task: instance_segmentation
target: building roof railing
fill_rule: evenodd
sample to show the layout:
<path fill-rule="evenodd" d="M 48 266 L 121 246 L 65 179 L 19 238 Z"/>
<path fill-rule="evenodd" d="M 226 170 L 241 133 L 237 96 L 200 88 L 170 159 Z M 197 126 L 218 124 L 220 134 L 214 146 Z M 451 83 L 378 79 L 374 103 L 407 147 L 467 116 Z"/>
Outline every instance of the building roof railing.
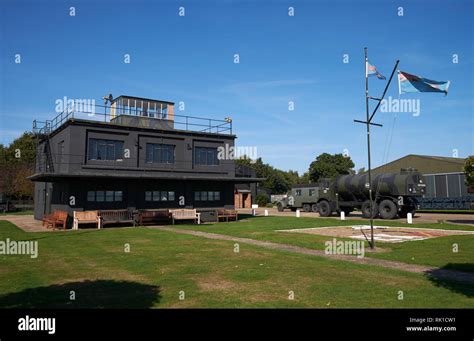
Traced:
<path fill-rule="evenodd" d="M 149 128 L 169 130 L 181 130 L 197 132 L 221 134 L 227 134 L 232 135 L 232 118 L 227 118 L 223 120 L 176 114 L 172 112 L 165 112 L 145 110 L 139 108 L 125 107 L 120 107 L 114 104 L 110 105 L 96 105 L 93 100 L 89 103 L 85 101 L 76 101 L 50 120 L 43 121 L 33 120 L 33 133 L 48 135 L 60 127 L 68 121 L 72 119 L 94 122 L 100 122 L 130 127 Z"/>

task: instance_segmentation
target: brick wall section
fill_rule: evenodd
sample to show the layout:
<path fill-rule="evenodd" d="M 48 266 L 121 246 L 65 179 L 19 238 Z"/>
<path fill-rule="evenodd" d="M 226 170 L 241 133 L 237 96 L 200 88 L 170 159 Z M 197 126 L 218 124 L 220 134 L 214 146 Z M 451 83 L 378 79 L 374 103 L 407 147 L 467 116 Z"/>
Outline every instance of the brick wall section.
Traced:
<path fill-rule="evenodd" d="M 242 208 L 242 203 L 241 198 L 242 200 L 242 195 L 239 193 L 235 192 L 234 195 L 234 207 L 237 208 Z"/>
<path fill-rule="evenodd" d="M 249 193 L 247 194 L 246 195 L 245 204 L 245 208 L 251 208 L 252 203 L 251 198 L 251 194 Z"/>
<path fill-rule="evenodd" d="M 167 107 L 168 113 L 168 120 L 174 121 L 174 106 L 170 104 L 168 104 L 168 109 Z"/>
<path fill-rule="evenodd" d="M 250 193 L 246 194 L 235 192 L 234 195 L 234 204 L 235 208 L 251 208 L 252 202 Z"/>

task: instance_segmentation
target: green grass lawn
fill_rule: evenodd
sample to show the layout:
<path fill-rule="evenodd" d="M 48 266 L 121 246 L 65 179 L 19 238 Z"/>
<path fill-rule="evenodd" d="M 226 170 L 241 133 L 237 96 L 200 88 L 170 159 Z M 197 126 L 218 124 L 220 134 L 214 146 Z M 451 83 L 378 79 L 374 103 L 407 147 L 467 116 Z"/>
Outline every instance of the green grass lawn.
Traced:
<path fill-rule="evenodd" d="M 353 220 L 342 221 L 330 218 L 286 217 L 269 217 L 250 217 L 236 222 L 216 224 L 189 225 L 185 228 L 203 231 L 288 244 L 314 249 L 324 250 L 326 241 L 332 240 L 332 237 L 297 233 L 279 232 L 277 230 L 309 228 L 328 226 L 339 226 L 369 224 L 369 221 Z M 377 246 L 388 251 L 381 253 L 365 253 L 366 256 L 398 261 L 407 263 L 449 268 L 464 271 L 474 272 L 474 235 L 467 235 L 463 236 L 449 236 L 429 239 L 421 241 L 398 243 L 386 243 L 378 242 Z M 376 221 L 374 225 L 441 229 L 474 231 L 474 227 L 465 225 L 456 225 L 444 223 L 411 225 L 393 221 Z M 456 242 L 458 246 L 458 253 L 453 253 L 453 246 Z M 345 238 L 338 238 L 339 241 Z"/>
<path fill-rule="evenodd" d="M 39 257 L 35 259 L 25 255 L 0 255 L 0 307 L 137 307 L 320 307 L 324 308 L 365 307 L 474 307 L 474 290 L 471 285 L 430 279 L 425 276 L 401 271 L 267 249 L 240 244 L 240 253 L 234 252 L 234 243 L 166 232 L 150 228 L 116 228 L 62 232 L 25 233 L 8 222 L 0 221 L 0 240 L 36 240 L 39 246 Z M 246 234 L 261 238 L 260 233 L 269 233 L 281 217 L 268 219 L 254 218 L 243 222 L 200 226 L 199 229 L 222 230 L 235 234 L 238 226 Z M 311 221 L 282 218 L 282 222 L 293 227 L 308 225 Z M 127 242 L 130 246 L 130 253 L 123 252 Z M 290 291 L 294 292 L 294 300 L 289 299 Z M 399 291 L 403 291 L 403 300 L 399 300 Z M 251 232 L 257 225 L 261 232 Z M 180 299 L 180 292 L 184 291 L 184 300 Z M 186 225 L 179 227 L 190 228 L 196 226 Z M 69 299 L 75 293 L 75 300 Z"/>
<path fill-rule="evenodd" d="M 11 212 L 4 212 L 0 213 L 0 218 L 3 214 L 3 216 L 8 215 L 32 215 L 35 213 L 31 210 L 19 210 L 21 211 Z"/>

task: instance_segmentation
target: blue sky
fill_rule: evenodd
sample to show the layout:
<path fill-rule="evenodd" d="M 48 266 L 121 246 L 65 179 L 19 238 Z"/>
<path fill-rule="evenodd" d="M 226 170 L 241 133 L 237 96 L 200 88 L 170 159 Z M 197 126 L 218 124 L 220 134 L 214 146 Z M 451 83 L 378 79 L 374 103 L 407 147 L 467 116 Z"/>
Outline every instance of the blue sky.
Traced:
<path fill-rule="evenodd" d="M 233 117 L 238 146 L 257 146 L 259 157 L 280 169 L 306 171 L 310 162 L 321 152 L 337 153 L 348 152 L 358 168 L 367 166 L 365 126 L 353 123 L 353 119 L 364 119 L 365 113 L 363 47 L 369 47 L 369 60 L 388 78 L 395 60 L 400 59 L 400 70 L 437 80 L 452 81 L 448 96 L 434 93 L 401 95 L 401 99 L 420 99 L 420 114 L 378 112 L 375 121 L 384 124 L 383 128 L 373 128 L 373 166 L 411 153 L 452 157 L 454 149 L 460 158 L 474 153 L 473 68 L 473 1 L 248 1 L 17 1 L 2 1 L 0 15 L 1 34 L 0 143 L 7 143 L 31 128 L 33 119 L 45 119 L 54 117 L 55 101 L 63 97 L 99 99 L 110 92 L 186 103 L 186 110 L 180 114 L 218 118 Z M 386 82 L 370 78 L 371 96 L 380 96 Z M 399 99 L 396 78 L 386 95 Z M 185 7 L 185 17 L 177 16 L 180 5 Z M 288 6 L 294 6 L 295 16 L 288 16 Z M 124 63 L 124 54 L 130 54 L 131 64 Z M 15 54 L 21 54 L 21 64 L 15 64 Z M 240 64 L 234 64 L 234 54 L 240 54 Z M 294 101 L 294 111 L 288 111 L 288 101 Z M 76 15 L 71 17 L 68 10 L 75 6 Z M 343 54 L 348 54 L 350 63 L 343 63 Z M 398 15 L 398 7 L 403 7 L 403 16 Z M 458 55 L 458 63 L 453 63 L 453 54 Z"/>

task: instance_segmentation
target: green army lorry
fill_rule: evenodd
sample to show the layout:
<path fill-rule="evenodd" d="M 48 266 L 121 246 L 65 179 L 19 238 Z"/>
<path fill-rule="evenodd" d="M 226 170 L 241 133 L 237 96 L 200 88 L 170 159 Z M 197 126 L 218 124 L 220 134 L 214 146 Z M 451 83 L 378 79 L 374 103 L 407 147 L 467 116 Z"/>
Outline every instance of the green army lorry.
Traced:
<path fill-rule="evenodd" d="M 378 217 L 385 219 L 392 219 L 397 216 L 403 218 L 409 213 L 414 214 L 418 205 L 416 198 L 424 195 L 426 186 L 422 174 L 412 169 L 403 169 L 397 173 L 385 173 L 377 174 L 372 177 L 372 190 L 373 204 L 371 209 L 368 181 L 368 174 L 356 175 L 346 175 L 340 176 L 333 180 L 323 179 L 318 184 L 294 186 L 288 196 L 277 204 L 278 211 L 283 211 L 286 207 L 295 210 L 300 208 L 306 212 L 318 212 L 323 218 L 335 213 L 339 214 L 343 210 L 347 216 L 355 209 L 361 210 L 363 218 Z"/>
<path fill-rule="evenodd" d="M 303 209 L 303 211 L 308 212 L 312 211 L 314 212 L 318 212 L 318 207 L 317 207 L 319 195 L 319 188 L 317 184 L 304 184 L 300 185 L 294 185 L 291 190 L 288 194 L 287 197 L 277 203 L 277 207 L 278 211 L 282 212 L 286 208 L 290 209 L 294 211 L 297 209 Z"/>

